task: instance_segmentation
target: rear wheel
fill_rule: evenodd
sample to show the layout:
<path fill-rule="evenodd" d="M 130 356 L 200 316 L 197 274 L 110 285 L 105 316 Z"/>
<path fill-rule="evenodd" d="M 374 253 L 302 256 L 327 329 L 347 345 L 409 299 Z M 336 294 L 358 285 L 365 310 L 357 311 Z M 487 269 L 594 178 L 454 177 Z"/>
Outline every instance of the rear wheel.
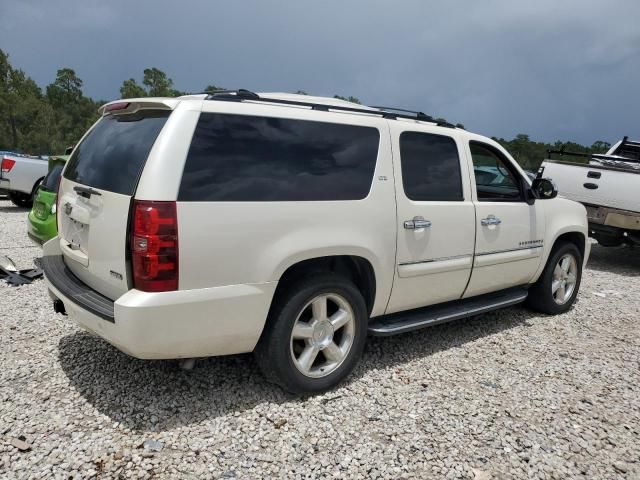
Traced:
<path fill-rule="evenodd" d="M 624 241 L 624 236 L 622 233 L 616 234 L 607 234 L 598 232 L 594 234 L 594 238 L 598 241 L 598 243 L 604 247 L 616 247 L 621 245 Z"/>
<path fill-rule="evenodd" d="M 539 279 L 530 289 L 527 301 L 528 306 L 535 310 L 549 314 L 559 314 L 568 311 L 575 301 L 580 285 L 582 273 L 582 255 L 575 244 L 567 242 L 562 242 L 555 247 L 550 256 L 544 270 Z"/>
<path fill-rule="evenodd" d="M 27 194 L 20 192 L 11 191 L 8 195 L 11 202 L 15 205 L 22 208 L 28 208 L 32 207 L 33 199 L 32 195 Z"/>
<path fill-rule="evenodd" d="M 315 393 L 334 387 L 350 374 L 360 359 L 365 342 L 368 316 L 363 297 L 353 283 L 338 275 L 331 273 L 318 273 L 298 283 L 295 288 L 277 298 L 262 336 L 255 353 L 258 363 L 267 378 L 294 393 Z"/>

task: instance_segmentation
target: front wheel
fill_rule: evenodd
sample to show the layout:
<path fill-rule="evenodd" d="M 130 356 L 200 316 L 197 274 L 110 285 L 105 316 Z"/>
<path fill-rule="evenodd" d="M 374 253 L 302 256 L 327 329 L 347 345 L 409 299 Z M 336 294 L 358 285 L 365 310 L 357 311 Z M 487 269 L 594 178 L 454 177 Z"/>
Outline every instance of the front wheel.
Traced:
<path fill-rule="evenodd" d="M 355 285 L 343 277 L 332 273 L 319 273 L 292 285 L 290 290 L 276 299 L 255 354 L 259 366 L 267 378 L 290 392 L 301 394 L 320 392 L 332 388 L 346 378 L 356 366 L 361 356 L 366 338 L 368 315 L 363 297 Z"/>
<path fill-rule="evenodd" d="M 582 255 L 575 244 L 563 241 L 554 248 L 538 281 L 530 288 L 527 303 L 532 309 L 549 314 L 559 314 L 568 311 L 575 301 L 580 286 L 582 273 Z"/>

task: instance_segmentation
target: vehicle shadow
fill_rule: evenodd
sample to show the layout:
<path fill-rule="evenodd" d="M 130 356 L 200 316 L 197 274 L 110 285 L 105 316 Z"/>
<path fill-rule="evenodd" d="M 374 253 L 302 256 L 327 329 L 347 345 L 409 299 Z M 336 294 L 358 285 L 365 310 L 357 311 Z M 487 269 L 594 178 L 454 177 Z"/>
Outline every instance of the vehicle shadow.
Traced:
<path fill-rule="evenodd" d="M 0 213 L 28 213 L 30 210 L 30 208 L 27 208 L 15 206 L 11 205 L 12 206 L 0 206 Z"/>
<path fill-rule="evenodd" d="M 627 246 L 615 247 L 605 247 L 595 244 L 592 247 L 590 256 L 587 265 L 587 269 L 591 270 L 614 273 L 625 276 L 633 277 L 640 276 L 640 248 Z"/>
<path fill-rule="evenodd" d="M 78 332 L 62 338 L 59 342 L 59 362 L 75 390 L 98 410 L 113 421 L 140 432 L 164 431 L 180 426 L 189 425 L 237 411 L 245 411 L 265 402 L 280 404 L 287 402 L 305 402 L 306 398 L 293 396 L 265 380 L 251 354 L 200 359 L 192 371 L 181 371 L 177 361 L 146 361 L 133 358 L 119 351 L 101 339 L 84 332 Z M 417 357 L 426 357 L 505 330 L 528 324 L 528 320 L 535 315 L 521 307 L 513 307 L 499 313 L 491 313 L 398 336 L 383 338 L 369 338 L 363 359 L 349 382 L 355 381 L 368 371 L 402 365 Z"/>

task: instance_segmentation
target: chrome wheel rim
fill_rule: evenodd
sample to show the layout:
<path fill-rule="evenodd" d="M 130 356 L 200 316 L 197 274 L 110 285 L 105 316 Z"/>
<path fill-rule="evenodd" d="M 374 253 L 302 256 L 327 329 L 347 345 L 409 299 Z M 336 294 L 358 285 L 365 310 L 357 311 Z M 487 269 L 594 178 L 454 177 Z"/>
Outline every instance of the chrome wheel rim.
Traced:
<path fill-rule="evenodd" d="M 337 369 L 346 359 L 353 344 L 355 333 L 355 319 L 353 311 L 350 305 L 342 296 L 332 293 L 317 295 L 304 306 L 298 315 L 294 324 L 290 340 L 290 353 L 294 364 L 300 373 L 308 377 L 315 378 L 325 377 Z"/>
<path fill-rule="evenodd" d="M 568 302 L 571 298 L 574 292 L 576 286 L 578 269 L 577 262 L 574 256 L 570 254 L 566 254 L 561 257 L 554 269 L 552 283 L 551 287 L 553 299 L 557 304 L 562 305 Z"/>

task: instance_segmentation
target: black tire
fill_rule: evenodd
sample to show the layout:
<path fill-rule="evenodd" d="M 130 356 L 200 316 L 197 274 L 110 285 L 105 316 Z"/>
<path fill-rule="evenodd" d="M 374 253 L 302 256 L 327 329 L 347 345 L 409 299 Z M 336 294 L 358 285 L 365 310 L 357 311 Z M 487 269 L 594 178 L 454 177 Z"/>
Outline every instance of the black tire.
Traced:
<path fill-rule="evenodd" d="M 268 380 L 295 394 L 310 394 L 325 391 L 339 384 L 351 373 L 361 358 L 367 335 L 368 314 L 363 296 L 353 283 L 339 274 L 328 273 L 315 273 L 296 282 L 289 282 L 284 291 L 276 297 L 260 340 L 254 352 L 258 365 Z M 292 357 L 292 333 L 294 325 L 305 308 L 315 297 L 325 294 L 337 295 L 347 302 L 353 314 L 354 324 L 353 342 L 342 362 L 331 372 L 319 378 L 312 378 L 302 373 L 296 366 Z"/>
<path fill-rule="evenodd" d="M 621 232 L 619 235 L 614 235 L 599 233 L 595 233 L 594 237 L 601 246 L 606 247 L 617 247 L 623 244 L 624 240 L 624 236 Z"/>
<path fill-rule="evenodd" d="M 33 199 L 32 195 L 27 194 L 20 192 L 11 191 L 8 195 L 11 202 L 15 205 L 22 208 L 31 208 L 33 203 Z"/>
<path fill-rule="evenodd" d="M 564 313 L 570 309 L 577 297 L 581 281 L 582 273 L 582 265 L 583 259 L 579 250 L 575 244 L 568 242 L 560 242 L 554 246 L 546 265 L 538 281 L 530 288 L 526 303 L 529 308 L 544 313 L 554 315 Z M 554 271 L 559 261 L 566 255 L 572 255 L 575 260 L 577 268 L 575 285 L 571 296 L 563 303 L 559 303 L 555 301 L 552 292 L 552 285 L 554 278 Z"/>

